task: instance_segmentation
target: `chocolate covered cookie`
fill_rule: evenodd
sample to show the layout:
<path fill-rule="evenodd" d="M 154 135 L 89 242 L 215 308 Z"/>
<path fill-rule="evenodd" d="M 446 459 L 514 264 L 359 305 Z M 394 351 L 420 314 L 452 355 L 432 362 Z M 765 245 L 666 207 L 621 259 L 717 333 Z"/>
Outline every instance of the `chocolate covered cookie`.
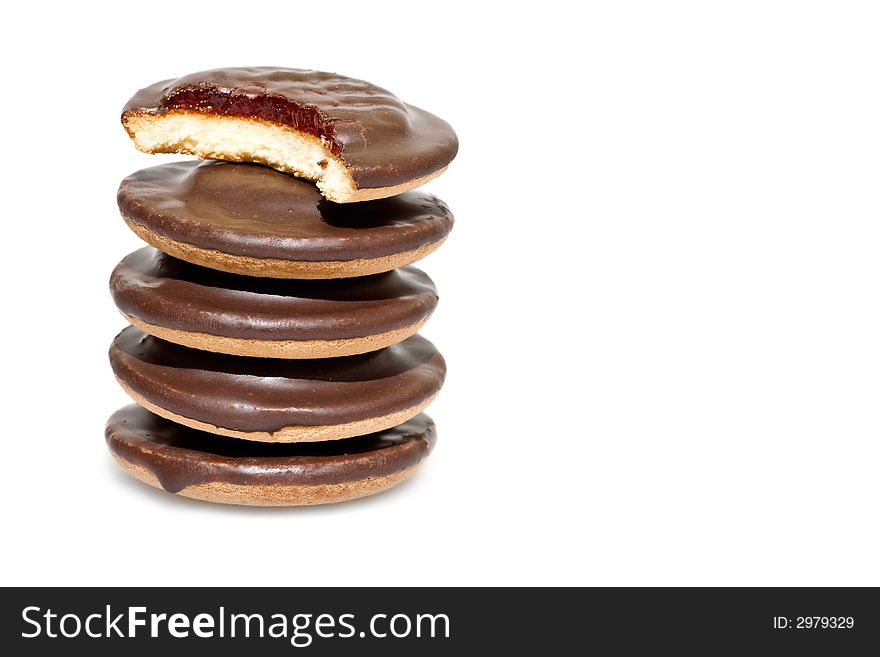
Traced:
<path fill-rule="evenodd" d="M 145 247 L 124 258 L 112 272 L 109 289 L 117 306 L 131 324 L 152 335 L 190 347 L 236 355 L 281 358 L 319 358 L 357 354 L 380 349 L 402 341 L 414 334 L 425 324 L 436 306 L 438 297 L 433 284 L 426 274 L 413 267 L 358 278 L 331 280 L 285 280 L 257 278 L 219 272 L 181 261 L 150 247 Z"/>
<path fill-rule="evenodd" d="M 269 168 L 250 164 L 193 161 L 161 165 L 135 172 L 123 180 L 117 194 L 119 209 L 130 228 L 149 244 L 180 259 L 214 269 L 251 276 L 312 279 L 353 277 L 379 273 L 410 264 L 436 249 L 450 232 L 454 220 L 447 206 L 437 198 L 420 192 L 408 192 L 395 197 L 351 205 L 337 205 L 323 199 L 314 185 Z"/>
<path fill-rule="evenodd" d="M 220 354 L 185 347 L 148 335 L 134 327 L 128 327 L 114 339 L 109 352 L 111 367 L 122 387 L 142 406 L 170 420 L 211 433 L 257 441 L 274 442 L 305 442 L 341 439 L 387 429 L 414 417 L 428 406 L 442 386 L 447 368 L 441 355 L 430 342 L 418 335 L 384 349 L 364 354 L 334 358 L 299 360 L 253 358 Z"/>
<path fill-rule="evenodd" d="M 171 422 L 132 404 L 114 413 L 106 425 L 105 436 L 111 453 L 127 472 L 149 485 L 186 497 L 213 502 L 262 506 L 292 506 L 340 502 L 378 493 L 394 486 L 410 476 L 430 452 L 436 441 L 434 423 L 423 413 L 398 426 L 365 436 L 336 441 L 302 444 L 277 444 L 255 443 L 216 436 Z"/>
<path fill-rule="evenodd" d="M 442 173 L 457 153 L 458 140 L 450 125 L 432 114 L 403 102 L 386 90 L 363 81 L 318 71 L 271 67 L 214 69 L 156 83 L 137 92 L 124 107 L 121 121 L 138 149 L 150 153 L 188 153 L 204 158 L 261 163 L 315 182 L 326 198 L 338 204 L 393 196 L 417 187 Z"/>

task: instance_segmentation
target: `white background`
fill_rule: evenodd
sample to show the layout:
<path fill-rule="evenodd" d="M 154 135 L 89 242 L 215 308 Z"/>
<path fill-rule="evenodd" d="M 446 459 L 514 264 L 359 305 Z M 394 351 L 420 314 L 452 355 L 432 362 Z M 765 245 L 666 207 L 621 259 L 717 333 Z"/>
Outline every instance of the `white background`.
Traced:
<path fill-rule="evenodd" d="M 878 510 L 880 447 L 880 224 L 880 17 L 871 2 L 549 2 L 451 8 L 451 3 L 152 2 L 10 6 L 2 26 L 2 220 L 3 542 L 2 584 L 371 585 L 379 584 L 880 585 Z M 111 461 L 102 439 L 105 418 L 128 400 L 114 382 L 105 357 L 110 340 L 124 325 L 106 291 L 110 270 L 140 243 L 117 216 L 114 191 L 123 175 L 168 159 L 137 153 L 119 124 L 120 108 L 135 90 L 155 81 L 217 66 L 265 64 L 323 69 L 368 79 L 452 122 L 462 142 L 459 158 L 429 189 L 449 202 L 458 220 L 447 245 L 421 263 L 439 286 L 442 304 L 424 333 L 442 349 L 451 368 L 446 387 L 431 411 L 439 427 L 439 447 L 418 476 L 386 495 L 335 507 L 271 510 L 222 507 L 175 498 L 128 479 Z"/>

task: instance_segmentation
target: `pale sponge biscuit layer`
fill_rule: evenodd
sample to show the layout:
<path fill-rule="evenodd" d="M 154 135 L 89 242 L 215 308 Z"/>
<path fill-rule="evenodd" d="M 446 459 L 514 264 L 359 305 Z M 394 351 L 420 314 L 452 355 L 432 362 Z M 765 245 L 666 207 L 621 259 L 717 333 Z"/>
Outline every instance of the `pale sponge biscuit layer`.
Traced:
<path fill-rule="evenodd" d="M 420 186 L 443 173 L 446 167 L 428 175 L 389 187 L 373 188 L 358 188 L 343 161 L 332 153 L 324 141 L 314 136 L 289 127 L 258 119 L 206 114 L 184 110 L 172 110 L 159 114 L 144 112 L 129 112 L 123 119 L 124 126 L 138 149 L 148 153 L 177 153 L 190 154 L 205 159 L 215 159 L 238 162 L 256 162 L 315 182 L 322 193 L 328 200 L 338 203 L 349 203 L 390 197 Z"/>
<path fill-rule="evenodd" d="M 415 472 L 419 464 L 392 474 L 333 484 L 303 485 L 246 485 L 223 482 L 210 482 L 187 486 L 176 494 L 181 496 L 208 502 L 241 505 L 270 507 L 275 506 L 303 506 L 343 502 L 375 494 L 390 489 L 409 477 Z M 133 477 L 157 489 L 164 490 L 156 476 L 144 467 L 130 462 L 113 453 L 114 459 Z"/>

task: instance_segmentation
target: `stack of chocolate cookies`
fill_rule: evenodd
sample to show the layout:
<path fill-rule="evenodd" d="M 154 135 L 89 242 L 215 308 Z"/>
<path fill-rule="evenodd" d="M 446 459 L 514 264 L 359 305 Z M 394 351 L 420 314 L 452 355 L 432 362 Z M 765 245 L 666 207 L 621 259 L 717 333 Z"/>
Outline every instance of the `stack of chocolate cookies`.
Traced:
<path fill-rule="evenodd" d="M 438 393 L 445 377 L 445 360 L 431 343 L 417 334 L 435 309 L 438 298 L 431 278 L 411 264 L 437 248 L 452 229 L 453 218 L 443 201 L 414 189 L 444 171 L 457 152 L 457 137 L 447 123 L 366 82 L 315 71 L 260 67 L 211 70 L 156 84 L 139 91 L 124 108 L 122 122 L 138 149 L 150 153 L 185 153 L 203 158 L 142 169 L 122 180 L 117 196 L 126 224 L 149 245 L 125 257 L 113 271 L 109 287 L 117 307 L 131 324 L 110 345 L 110 364 L 120 384 L 136 403 L 113 414 L 105 434 L 114 458 L 136 479 L 171 492 L 206 501 L 271 506 L 338 502 L 380 492 L 407 478 L 430 452 L 436 440 L 435 424 L 422 412 Z"/>

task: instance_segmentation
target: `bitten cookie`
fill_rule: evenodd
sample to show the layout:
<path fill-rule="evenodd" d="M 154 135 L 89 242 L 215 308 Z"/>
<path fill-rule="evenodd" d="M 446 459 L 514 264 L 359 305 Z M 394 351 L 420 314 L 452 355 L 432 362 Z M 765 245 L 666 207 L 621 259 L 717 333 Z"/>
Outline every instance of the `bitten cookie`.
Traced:
<path fill-rule="evenodd" d="M 391 488 L 411 475 L 433 448 L 436 438 L 434 423 L 423 414 L 393 428 L 365 436 L 330 442 L 303 444 L 264 444 L 219 437 L 173 423 L 134 404 L 115 412 L 106 425 L 105 436 L 112 455 L 128 473 L 149 485 L 190 498 L 213 502 L 260 506 L 294 506 L 341 502 L 377 493 Z"/>
<path fill-rule="evenodd" d="M 138 91 L 124 107 L 121 122 L 139 150 L 150 153 L 188 153 L 204 158 L 261 163 L 315 182 L 327 199 L 340 204 L 393 196 L 419 186 L 442 173 L 457 153 L 458 139 L 449 124 L 430 113 L 403 102 L 388 91 L 364 81 L 319 71 L 269 67 L 215 69 L 160 82 Z"/>
<path fill-rule="evenodd" d="M 433 284 L 426 274 L 413 267 L 352 279 L 303 281 L 257 278 L 219 272 L 180 261 L 149 246 L 127 256 L 115 267 L 110 280 L 110 291 L 116 305 L 131 324 L 152 335 L 189 347 L 235 355 L 280 358 L 319 358 L 350 355 L 377 350 L 402 341 L 414 334 L 425 324 L 436 306 L 438 298 Z"/>
<path fill-rule="evenodd" d="M 262 277 L 316 279 L 352 277 L 384 272 L 413 263 L 439 247 L 452 228 L 454 218 L 446 205 L 434 196 L 418 192 L 408 192 L 392 198 L 351 205 L 337 205 L 324 200 L 312 184 L 259 165 L 192 161 L 162 165 L 135 172 L 123 180 L 117 193 L 118 206 L 127 224 L 139 237 L 160 250 L 185 261 L 226 272 Z"/>
<path fill-rule="evenodd" d="M 183 347 L 146 334 L 129 326 L 114 339 L 109 352 L 111 367 L 123 389 L 139 404 L 163 417 L 200 430 L 243 439 L 270 442 L 306 442 L 341 439 L 381 431 L 406 421 L 424 410 L 440 390 L 447 370 L 442 356 L 431 343 L 417 334 L 394 346 L 365 354 L 334 358 L 302 360 L 267 359 L 225 355 Z"/>

